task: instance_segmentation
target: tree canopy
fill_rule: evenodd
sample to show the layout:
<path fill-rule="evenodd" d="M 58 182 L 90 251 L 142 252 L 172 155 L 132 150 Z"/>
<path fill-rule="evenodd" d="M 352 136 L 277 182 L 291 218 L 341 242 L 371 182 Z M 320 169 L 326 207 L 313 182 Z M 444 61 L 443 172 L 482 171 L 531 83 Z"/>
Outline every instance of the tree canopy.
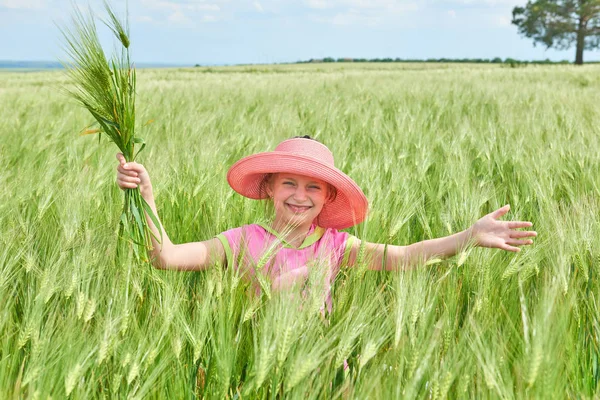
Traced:
<path fill-rule="evenodd" d="M 583 64 L 583 51 L 600 47 L 600 0 L 531 0 L 523 7 L 514 7 L 512 23 L 518 27 L 519 33 L 534 40 L 534 45 L 540 43 L 548 48 L 552 47 L 561 50 L 569 49 L 574 43 L 576 48 L 575 64 Z"/>

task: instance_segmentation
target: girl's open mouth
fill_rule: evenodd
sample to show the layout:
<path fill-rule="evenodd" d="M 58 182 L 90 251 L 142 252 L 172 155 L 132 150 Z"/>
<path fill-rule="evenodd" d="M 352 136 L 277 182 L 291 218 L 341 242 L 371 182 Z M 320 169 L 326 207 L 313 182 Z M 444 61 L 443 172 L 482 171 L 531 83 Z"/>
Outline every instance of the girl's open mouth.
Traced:
<path fill-rule="evenodd" d="M 286 205 L 289 209 L 295 213 L 303 213 L 307 211 L 312 207 L 308 206 L 299 206 L 288 204 L 286 202 Z"/>

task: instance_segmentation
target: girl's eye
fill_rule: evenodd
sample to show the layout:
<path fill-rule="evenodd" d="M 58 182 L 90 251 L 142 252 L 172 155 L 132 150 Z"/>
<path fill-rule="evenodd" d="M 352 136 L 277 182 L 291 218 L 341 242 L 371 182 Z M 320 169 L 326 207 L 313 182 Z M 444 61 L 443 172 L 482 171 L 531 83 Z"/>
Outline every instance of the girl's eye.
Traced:
<path fill-rule="evenodd" d="M 309 189 L 318 190 L 322 189 L 318 186 L 310 186 Z"/>
<path fill-rule="evenodd" d="M 283 185 L 293 186 L 294 184 L 293 182 L 287 181 L 282 183 L 284 184 Z"/>

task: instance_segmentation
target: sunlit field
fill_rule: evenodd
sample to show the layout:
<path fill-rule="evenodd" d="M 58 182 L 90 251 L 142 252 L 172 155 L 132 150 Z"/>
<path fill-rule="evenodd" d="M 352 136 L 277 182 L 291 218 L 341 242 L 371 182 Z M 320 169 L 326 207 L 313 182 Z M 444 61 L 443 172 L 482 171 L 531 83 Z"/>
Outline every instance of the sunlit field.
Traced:
<path fill-rule="evenodd" d="M 512 208 L 506 218 L 532 221 L 539 237 L 519 254 L 478 248 L 407 271 L 375 272 L 361 266 L 341 271 L 334 285 L 332 314 L 321 314 L 322 298 L 310 291 L 301 301 L 296 293 L 263 291 L 260 297 L 246 295 L 248 283 L 219 266 L 197 273 L 162 271 L 115 256 L 123 193 L 116 185 L 116 147 L 95 135 L 78 135 L 93 119 L 60 91 L 66 83 L 63 71 L 0 74 L 0 398 L 168 398 L 247 399 L 528 398 L 592 398 L 600 396 L 600 66 L 534 66 L 510 68 L 494 65 L 392 64 L 345 64 L 138 70 L 138 131 L 148 144 L 138 159 L 150 172 L 160 218 L 173 243 L 206 240 L 230 228 L 267 219 L 266 205 L 237 196 L 226 183 L 227 168 L 244 155 L 273 149 L 280 140 L 307 133 L 328 145 L 336 157 L 336 165 L 361 185 L 371 204 L 368 221 L 348 231 L 369 242 L 407 244 L 464 230 L 483 215 L 509 202 Z"/>

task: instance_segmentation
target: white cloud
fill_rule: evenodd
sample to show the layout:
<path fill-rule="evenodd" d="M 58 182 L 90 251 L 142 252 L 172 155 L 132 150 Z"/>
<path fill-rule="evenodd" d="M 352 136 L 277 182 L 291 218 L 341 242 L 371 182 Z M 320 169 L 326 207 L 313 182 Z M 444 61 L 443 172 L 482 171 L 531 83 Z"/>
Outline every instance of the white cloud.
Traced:
<path fill-rule="evenodd" d="M 527 0 L 431 0 L 430 3 L 436 3 L 461 5 L 466 6 L 470 5 L 475 6 L 503 7 L 507 7 L 508 6 L 512 7 L 517 6 L 521 6 L 526 4 Z"/>
<path fill-rule="evenodd" d="M 349 12 L 337 14 L 331 19 L 331 23 L 335 25 L 353 25 L 357 24 L 369 26 L 375 26 L 379 25 L 382 21 L 382 17 L 375 16 L 361 15 L 357 10 L 351 9 Z"/>
<path fill-rule="evenodd" d="M 322 0 L 305 0 L 305 4 L 310 8 L 315 9 L 325 9 L 332 8 L 334 5 L 332 1 Z"/>
<path fill-rule="evenodd" d="M 154 21 L 152 17 L 150 16 L 143 15 L 141 16 L 135 17 L 135 20 L 139 22 L 152 22 Z"/>
<path fill-rule="evenodd" d="M 433 14 L 437 14 L 438 19 L 458 24 L 463 28 L 469 27 L 470 29 L 485 28 L 492 28 L 513 29 L 511 21 L 512 13 L 512 9 L 516 6 L 525 4 L 527 0 L 423 0 L 429 3 L 425 6 L 431 10 Z"/>
<path fill-rule="evenodd" d="M 329 9 L 336 8 L 359 9 L 401 10 L 412 7 L 417 4 L 415 1 L 381 0 L 304 0 L 304 4 L 308 7 L 314 9 Z"/>
<path fill-rule="evenodd" d="M 219 5 L 215 4 L 207 4 L 203 5 L 197 5 L 193 8 L 189 8 L 190 10 L 201 11 L 220 11 L 221 9 Z"/>
<path fill-rule="evenodd" d="M 311 16 L 312 20 L 319 22 L 337 25 L 354 25 L 377 26 L 393 21 L 397 22 L 398 18 L 402 17 L 419 9 L 419 4 L 415 1 L 379 0 L 305 0 L 305 4 L 310 8 L 324 10 L 329 9 L 333 9 L 337 11 L 333 16 L 325 14 Z"/>
<path fill-rule="evenodd" d="M 345 13 L 341 14 L 338 14 L 334 16 L 334 17 L 330 19 L 330 22 L 335 25 L 348 25 L 355 24 L 359 19 L 357 15 L 353 13 Z"/>
<path fill-rule="evenodd" d="M 46 7 L 46 0 L 0 0 L 0 7 L 3 7 L 11 9 L 31 9 L 33 10 L 38 9 L 42 9 Z"/>
<path fill-rule="evenodd" d="M 202 15 L 206 12 L 218 12 L 222 9 L 216 2 L 220 0 L 210 2 L 206 1 L 198 0 L 172 1 L 166 0 L 140 0 L 140 4 L 150 10 L 162 13 L 167 13 L 167 21 L 174 24 L 188 24 L 194 21 L 212 22 L 219 19 L 213 15 Z M 160 19 L 160 15 L 155 15 L 153 19 Z"/>
<path fill-rule="evenodd" d="M 363 9 L 395 9 L 404 5 L 409 4 L 409 2 L 405 2 L 390 0 L 344 0 L 339 2 L 340 4 L 356 8 Z"/>
<path fill-rule="evenodd" d="M 256 10 L 262 13 L 264 12 L 262 5 L 257 1 L 256 0 L 253 4 Z"/>
<path fill-rule="evenodd" d="M 492 19 L 495 25 L 499 27 L 506 27 L 511 26 L 511 19 L 508 17 L 504 15 L 496 15 L 498 16 L 494 16 Z"/>
<path fill-rule="evenodd" d="M 183 2 L 170 1 L 162 0 L 141 0 L 142 5 L 152 9 L 167 9 L 175 11 L 189 11 L 193 12 L 204 11 L 219 11 L 221 7 L 217 4 L 199 0 L 191 0 Z"/>
<path fill-rule="evenodd" d="M 168 21 L 173 23 L 180 24 L 184 24 L 190 22 L 189 18 L 180 10 L 177 10 L 168 16 Z"/>

